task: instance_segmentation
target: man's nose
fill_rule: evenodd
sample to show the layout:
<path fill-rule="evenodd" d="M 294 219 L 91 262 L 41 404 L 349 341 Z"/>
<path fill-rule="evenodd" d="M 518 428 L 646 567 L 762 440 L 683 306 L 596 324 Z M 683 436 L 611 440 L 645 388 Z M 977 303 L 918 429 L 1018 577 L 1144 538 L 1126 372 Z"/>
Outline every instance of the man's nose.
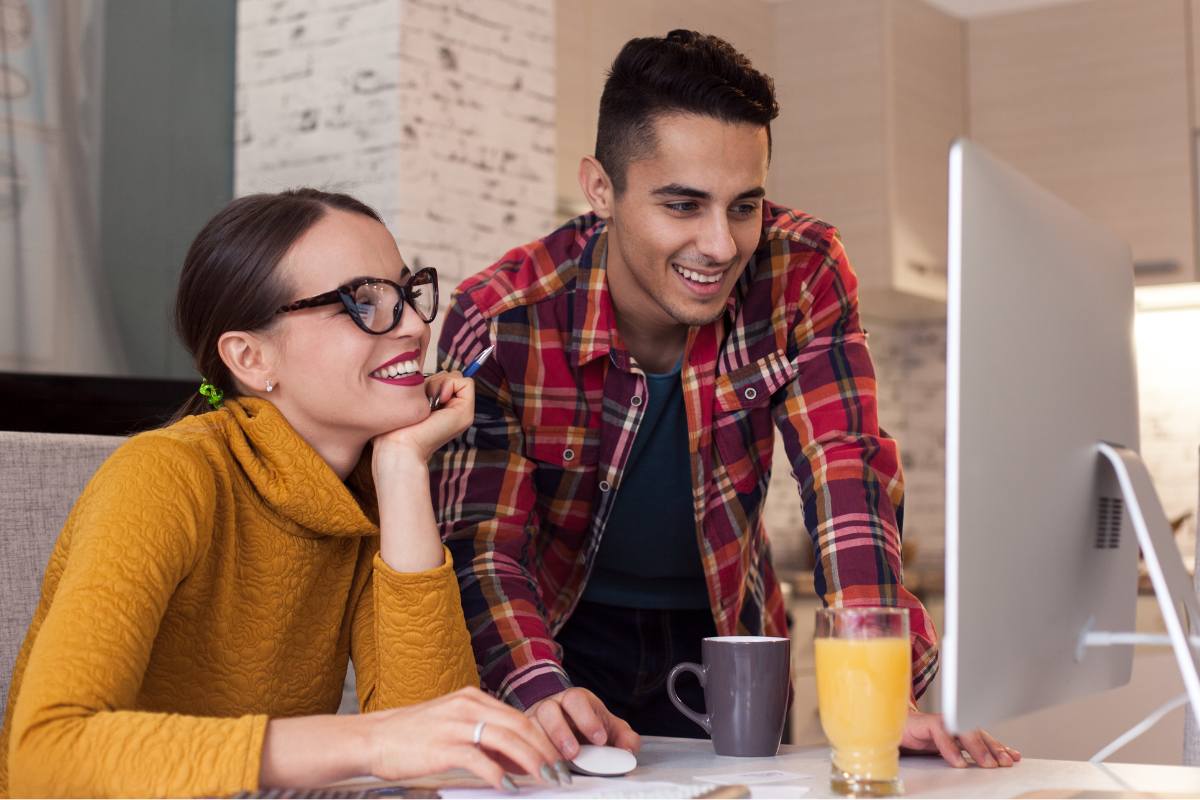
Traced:
<path fill-rule="evenodd" d="M 715 264 L 728 264 L 737 256 L 737 246 L 732 234 L 727 220 L 724 214 L 713 214 L 703 221 L 701 231 L 696 243 L 698 250 L 706 259 Z"/>

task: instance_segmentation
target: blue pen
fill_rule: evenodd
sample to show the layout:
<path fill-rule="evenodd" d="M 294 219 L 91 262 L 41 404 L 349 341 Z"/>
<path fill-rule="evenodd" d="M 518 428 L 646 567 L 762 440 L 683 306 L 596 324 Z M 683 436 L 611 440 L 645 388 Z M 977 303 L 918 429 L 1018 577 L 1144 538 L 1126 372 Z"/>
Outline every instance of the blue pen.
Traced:
<path fill-rule="evenodd" d="M 476 374 L 481 367 L 490 356 L 494 349 L 494 345 L 489 345 L 469 364 L 463 372 L 463 376 L 469 378 Z M 430 399 L 430 408 L 431 412 L 437 410 L 440 405 L 440 394 Z"/>
<path fill-rule="evenodd" d="M 473 377 L 490 356 L 494 349 L 494 345 L 488 345 L 467 367 L 463 373 L 463 377 Z"/>

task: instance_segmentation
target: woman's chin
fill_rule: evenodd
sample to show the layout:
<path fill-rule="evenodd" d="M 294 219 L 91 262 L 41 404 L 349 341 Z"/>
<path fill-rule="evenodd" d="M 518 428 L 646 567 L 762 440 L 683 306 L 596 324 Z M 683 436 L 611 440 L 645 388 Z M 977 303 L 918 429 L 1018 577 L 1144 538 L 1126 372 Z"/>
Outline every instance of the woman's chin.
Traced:
<path fill-rule="evenodd" d="M 414 406 L 406 407 L 403 414 L 397 413 L 395 408 L 390 409 L 390 413 L 385 415 L 381 414 L 373 419 L 370 427 L 373 431 L 372 437 L 384 435 L 393 431 L 420 423 L 430 415 L 427 399 Z M 406 402 L 405 406 L 410 406 Z"/>

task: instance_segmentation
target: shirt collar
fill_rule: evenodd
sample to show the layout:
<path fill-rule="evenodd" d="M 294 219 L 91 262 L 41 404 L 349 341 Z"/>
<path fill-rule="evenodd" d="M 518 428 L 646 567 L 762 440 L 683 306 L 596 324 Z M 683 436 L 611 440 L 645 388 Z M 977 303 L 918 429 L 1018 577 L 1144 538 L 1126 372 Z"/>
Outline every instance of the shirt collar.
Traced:
<path fill-rule="evenodd" d="M 617 328 L 607 281 L 607 256 L 609 232 L 605 221 L 594 230 L 579 257 L 575 297 L 573 341 L 573 365 L 578 367 L 602 356 L 610 355 L 619 368 L 628 370 L 630 357 Z M 730 331 L 737 317 L 758 259 L 758 251 L 751 255 L 747 267 L 727 299 L 722 331 Z M 765 242 L 760 238 L 759 247 Z"/>
<path fill-rule="evenodd" d="M 602 356 L 612 354 L 628 361 L 628 355 L 617 331 L 607 280 L 607 254 L 608 232 L 606 223 L 601 223 L 590 237 L 579 258 L 575 298 L 573 344 L 575 366 L 580 366 Z"/>

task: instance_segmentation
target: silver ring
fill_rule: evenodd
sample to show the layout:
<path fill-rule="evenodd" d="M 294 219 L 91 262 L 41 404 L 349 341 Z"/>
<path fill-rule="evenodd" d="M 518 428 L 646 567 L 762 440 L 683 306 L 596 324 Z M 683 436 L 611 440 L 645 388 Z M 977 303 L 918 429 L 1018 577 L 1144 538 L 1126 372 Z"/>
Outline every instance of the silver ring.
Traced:
<path fill-rule="evenodd" d="M 475 726 L 473 737 L 473 745 L 478 748 L 481 746 L 481 741 L 482 733 L 486 723 L 481 721 Z"/>

